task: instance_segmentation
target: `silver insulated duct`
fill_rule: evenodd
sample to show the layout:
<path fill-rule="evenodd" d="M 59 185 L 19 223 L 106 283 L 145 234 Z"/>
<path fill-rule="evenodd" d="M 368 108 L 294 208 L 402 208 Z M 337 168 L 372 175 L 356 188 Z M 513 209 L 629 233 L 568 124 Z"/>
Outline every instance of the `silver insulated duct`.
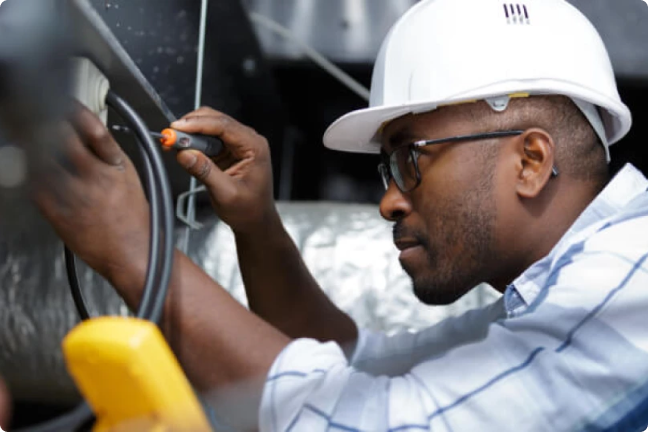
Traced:
<path fill-rule="evenodd" d="M 377 206 L 330 203 L 279 203 L 278 208 L 289 233 L 293 237 L 307 264 L 326 293 L 361 326 L 392 332 L 403 329 L 416 330 L 471 308 L 478 307 L 495 299 L 497 295 L 489 288 L 479 287 L 454 305 L 443 307 L 428 307 L 419 303 L 412 294 L 410 281 L 401 269 L 397 259 L 398 252 L 392 242 L 391 226 L 379 216 Z M 71 297 L 65 272 L 62 244 L 50 229 L 39 227 L 38 235 L 14 236 L 0 244 L 0 374 L 5 378 L 15 400 L 61 404 L 74 403 L 80 398 L 66 370 L 60 346 L 61 339 L 78 323 L 78 316 Z M 211 276 L 229 290 L 236 299 L 246 304 L 232 233 L 228 226 L 212 218 L 200 221 L 206 224 L 202 230 L 191 232 L 188 255 Z M 79 277 L 92 314 L 128 315 L 129 311 L 107 283 L 94 272 L 80 265 Z M 184 233 L 185 227 L 180 227 L 177 234 Z"/>

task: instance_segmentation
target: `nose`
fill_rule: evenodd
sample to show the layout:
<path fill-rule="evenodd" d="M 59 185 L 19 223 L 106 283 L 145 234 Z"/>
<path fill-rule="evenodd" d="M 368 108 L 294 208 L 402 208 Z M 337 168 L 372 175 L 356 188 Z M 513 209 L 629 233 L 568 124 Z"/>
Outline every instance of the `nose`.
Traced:
<path fill-rule="evenodd" d="M 411 213 L 412 209 L 411 202 L 408 195 L 401 192 L 392 180 L 390 182 L 388 187 L 380 202 L 380 212 L 383 218 L 389 221 L 394 222 L 404 218 Z"/>

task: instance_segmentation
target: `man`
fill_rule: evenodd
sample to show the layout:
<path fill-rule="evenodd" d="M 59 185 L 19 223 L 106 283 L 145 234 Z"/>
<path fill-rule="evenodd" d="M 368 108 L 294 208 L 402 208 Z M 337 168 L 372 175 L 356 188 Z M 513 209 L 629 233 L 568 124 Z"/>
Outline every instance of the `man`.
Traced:
<path fill-rule="evenodd" d="M 379 207 L 382 215 L 394 223 L 394 240 L 418 298 L 429 304 L 451 303 L 480 282 L 487 282 L 504 294 L 498 302 L 420 332 L 389 337 L 361 330 L 320 291 L 283 226 L 274 207 L 268 146 L 262 137 L 224 114 L 203 107 L 171 125 L 182 131 L 221 136 L 230 152 L 215 163 L 194 152 L 180 152 L 177 161 L 208 187 L 216 212 L 234 231 L 251 314 L 181 253 L 177 252 L 163 327 L 190 380 L 200 391 L 218 393 L 214 403 L 223 418 L 241 428 L 314 431 L 496 430 L 501 431 L 641 430 L 648 421 L 648 337 L 644 323 L 648 297 L 648 181 L 629 164 L 611 181 L 607 170 L 608 146 L 623 137 L 630 127 L 630 113 L 619 99 L 605 47 L 589 22 L 564 0 L 529 0 L 519 5 L 504 5 L 493 0 L 428 0 L 418 3 L 395 24 L 383 45 L 373 73 L 371 107 L 340 118 L 325 134 L 325 144 L 336 149 L 383 153 L 380 171 L 387 189 Z M 147 264 L 148 210 L 134 167 L 95 116 L 80 108 L 69 132 L 68 157 L 74 170 L 58 169 L 63 181 L 44 183 L 36 197 L 41 209 L 70 248 L 111 282 L 132 308 L 138 304 Z M 235 408 L 241 394 L 256 400 L 245 406 L 243 417 Z"/>

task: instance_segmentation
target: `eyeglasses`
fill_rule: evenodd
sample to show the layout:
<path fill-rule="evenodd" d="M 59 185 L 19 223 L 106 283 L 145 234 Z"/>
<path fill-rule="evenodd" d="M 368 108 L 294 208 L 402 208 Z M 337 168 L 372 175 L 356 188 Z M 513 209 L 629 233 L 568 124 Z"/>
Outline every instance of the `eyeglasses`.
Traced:
<path fill-rule="evenodd" d="M 417 141 L 397 148 L 389 154 L 382 153 L 383 160 L 378 166 L 378 170 L 385 188 L 387 189 L 392 178 L 401 192 L 409 192 L 416 188 L 421 182 L 421 175 L 418 163 L 418 159 L 421 147 L 438 144 L 483 140 L 514 136 L 522 134 L 524 130 L 507 130 L 459 136 L 438 139 Z M 552 173 L 555 177 L 558 173 L 554 166 Z"/>

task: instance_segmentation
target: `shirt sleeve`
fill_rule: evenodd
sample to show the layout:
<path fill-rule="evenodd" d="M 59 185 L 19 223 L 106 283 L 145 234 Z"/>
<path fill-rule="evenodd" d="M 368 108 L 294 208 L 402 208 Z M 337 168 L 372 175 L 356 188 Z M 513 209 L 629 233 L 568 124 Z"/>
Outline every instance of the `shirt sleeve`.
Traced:
<path fill-rule="evenodd" d="M 267 378 L 260 410 L 260 431 L 459 431 L 486 430 L 509 431 L 626 430 L 648 419 L 648 335 L 646 324 L 648 305 L 648 221 L 645 217 L 603 230 L 585 242 L 573 245 L 556 262 L 536 301 L 521 316 L 491 321 L 470 314 L 442 323 L 416 344 L 414 335 L 401 335 L 389 343 L 366 334 L 350 364 L 337 344 L 304 339 L 293 341 L 277 358 Z M 379 345 L 419 347 L 410 360 L 400 362 L 398 367 L 372 371 L 366 365 L 379 358 Z M 409 349 L 385 349 L 405 359 Z M 480 319 L 485 321 L 483 328 L 474 328 Z"/>
<path fill-rule="evenodd" d="M 458 345 L 483 339 L 489 324 L 506 315 L 503 305 L 503 299 L 501 298 L 492 304 L 483 308 L 468 311 L 459 316 L 448 318 L 428 328 L 415 332 L 404 331 L 391 335 L 381 332 L 364 329 L 358 329 L 358 339 L 355 350 L 350 360 L 350 365 L 358 370 L 376 375 L 383 375 L 394 376 L 404 374 L 411 370 L 415 365 L 426 359 L 440 354 Z"/>

